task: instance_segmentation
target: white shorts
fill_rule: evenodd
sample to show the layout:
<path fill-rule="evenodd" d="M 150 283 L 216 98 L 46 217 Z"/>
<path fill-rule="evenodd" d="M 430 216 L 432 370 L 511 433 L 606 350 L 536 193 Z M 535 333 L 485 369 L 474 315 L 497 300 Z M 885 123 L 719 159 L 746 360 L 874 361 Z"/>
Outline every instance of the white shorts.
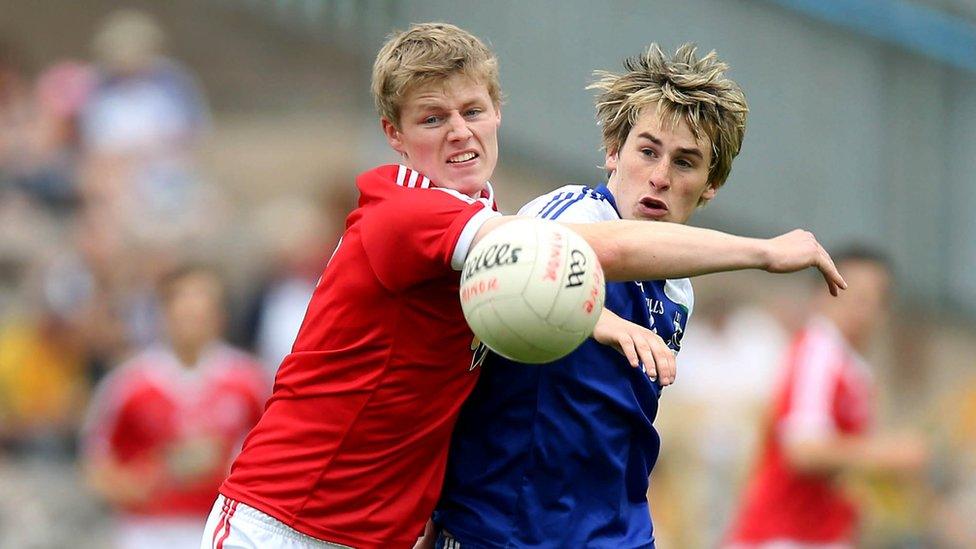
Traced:
<path fill-rule="evenodd" d="M 200 549 L 352 549 L 347 546 L 316 539 L 291 528 L 280 521 L 250 506 L 219 495 L 207 520 Z"/>

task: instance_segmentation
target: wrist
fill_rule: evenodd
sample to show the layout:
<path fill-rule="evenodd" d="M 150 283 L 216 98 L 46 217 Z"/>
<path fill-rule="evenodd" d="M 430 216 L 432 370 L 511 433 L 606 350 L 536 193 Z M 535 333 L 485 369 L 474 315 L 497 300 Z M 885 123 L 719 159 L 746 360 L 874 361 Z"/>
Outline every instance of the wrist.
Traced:
<path fill-rule="evenodd" d="M 749 250 L 748 254 L 751 261 L 750 267 L 769 272 L 773 265 L 773 252 L 771 239 L 759 239 L 749 238 Z"/>

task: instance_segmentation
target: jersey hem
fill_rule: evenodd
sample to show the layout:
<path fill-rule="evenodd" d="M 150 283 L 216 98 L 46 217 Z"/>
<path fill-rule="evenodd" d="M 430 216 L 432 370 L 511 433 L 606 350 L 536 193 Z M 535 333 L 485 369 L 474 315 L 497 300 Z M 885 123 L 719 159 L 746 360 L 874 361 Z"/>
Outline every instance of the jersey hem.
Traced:
<path fill-rule="evenodd" d="M 351 537 L 346 534 L 342 534 L 323 528 L 317 527 L 307 522 L 296 519 L 293 514 L 285 511 L 260 499 L 234 489 L 222 486 L 218 493 L 229 499 L 238 501 L 266 514 L 292 529 L 300 533 L 323 542 L 358 547 L 372 547 L 411 546 L 416 542 L 416 537 L 381 540 Z"/>

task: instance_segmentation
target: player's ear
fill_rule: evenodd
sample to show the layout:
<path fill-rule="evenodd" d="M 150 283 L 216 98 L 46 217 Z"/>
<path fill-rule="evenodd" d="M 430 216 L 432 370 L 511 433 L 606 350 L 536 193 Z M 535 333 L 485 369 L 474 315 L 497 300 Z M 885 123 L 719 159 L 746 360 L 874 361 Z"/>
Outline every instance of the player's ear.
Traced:
<path fill-rule="evenodd" d="M 699 205 L 703 205 L 715 197 L 719 189 L 717 185 L 713 183 L 709 183 L 707 187 L 702 194 L 699 200 Z"/>
<path fill-rule="evenodd" d="M 390 146 L 398 153 L 405 154 L 404 147 L 399 131 L 394 124 L 384 117 L 385 118 L 381 118 L 381 126 Z"/>
<path fill-rule="evenodd" d="M 616 150 L 612 151 L 608 150 L 605 157 L 605 168 L 607 172 L 611 172 L 616 171 L 617 167 L 618 157 L 618 153 Z"/>

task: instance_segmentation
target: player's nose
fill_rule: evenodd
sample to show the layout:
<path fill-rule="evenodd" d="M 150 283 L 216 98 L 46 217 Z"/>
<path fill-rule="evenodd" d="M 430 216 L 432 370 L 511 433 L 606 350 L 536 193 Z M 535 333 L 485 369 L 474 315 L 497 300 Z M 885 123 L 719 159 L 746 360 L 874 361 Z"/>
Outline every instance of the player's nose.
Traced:
<path fill-rule="evenodd" d="M 655 188 L 661 190 L 667 190 L 671 185 L 671 176 L 668 162 L 661 160 L 651 167 L 651 171 L 649 175 L 649 183 Z"/>
<path fill-rule="evenodd" d="M 472 136 L 472 132 L 468 126 L 468 121 L 458 112 L 453 112 L 448 119 L 448 124 L 450 129 L 448 137 L 452 140 L 463 140 Z"/>

